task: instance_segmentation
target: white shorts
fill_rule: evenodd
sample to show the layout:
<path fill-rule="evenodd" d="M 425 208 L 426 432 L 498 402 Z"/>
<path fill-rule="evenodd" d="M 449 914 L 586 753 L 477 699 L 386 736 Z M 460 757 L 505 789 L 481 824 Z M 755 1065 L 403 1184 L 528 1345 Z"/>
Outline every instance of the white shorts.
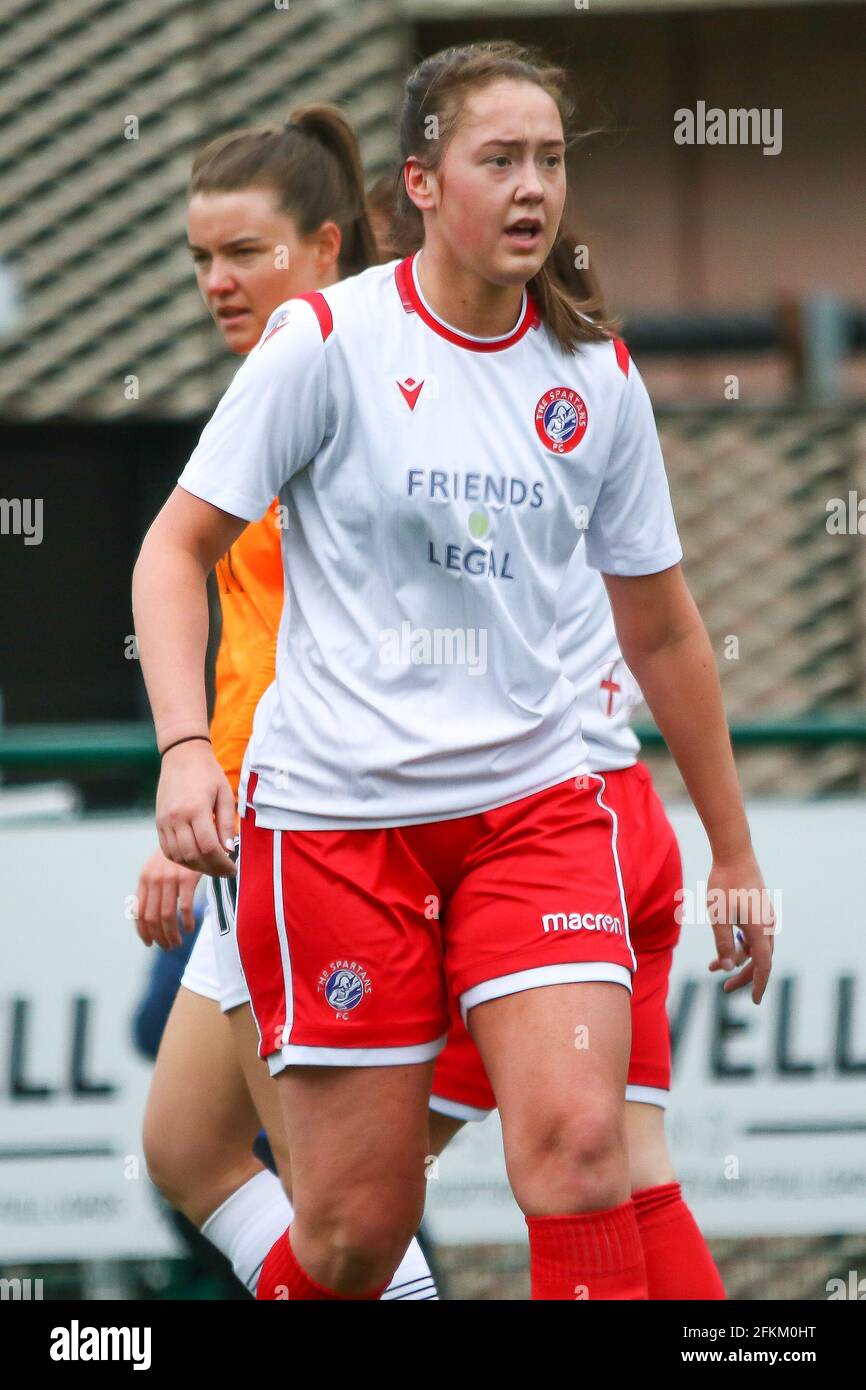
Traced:
<path fill-rule="evenodd" d="M 237 946 L 236 919 L 236 880 L 206 878 L 206 907 L 200 929 L 181 980 L 182 985 L 193 992 L 218 1002 L 224 1013 L 249 1001 L 250 996 L 243 973 Z"/>

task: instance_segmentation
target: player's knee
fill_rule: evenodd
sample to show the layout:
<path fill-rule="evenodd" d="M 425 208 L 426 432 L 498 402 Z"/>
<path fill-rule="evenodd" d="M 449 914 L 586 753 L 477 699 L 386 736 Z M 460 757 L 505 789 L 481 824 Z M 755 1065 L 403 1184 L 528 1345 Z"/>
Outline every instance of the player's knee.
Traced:
<path fill-rule="evenodd" d="M 154 1185 L 169 1204 L 198 1224 L 243 1180 L 246 1168 L 253 1162 L 252 1155 L 234 1155 L 227 1148 L 210 1148 L 205 1135 L 199 1134 L 187 1139 L 182 1130 L 165 1123 L 164 1118 L 147 1117 L 143 1133 L 143 1151 L 147 1173 Z"/>
<path fill-rule="evenodd" d="M 335 1286 L 350 1285 L 360 1288 L 370 1288 L 389 1282 L 403 1257 L 419 1223 L 344 1222 L 335 1228 L 331 1244 Z"/>
<path fill-rule="evenodd" d="M 343 1194 L 341 1198 L 307 1204 L 304 1220 L 307 1231 L 325 1251 L 331 1278 L 335 1287 L 371 1287 L 389 1279 L 399 1264 L 420 1223 L 424 1202 L 423 1185 L 416 1190 L 398 1193 L 391 1188 L 373 1191 L 368 1187 L 354 1194 Z"/>
<path fill-rule="evenodd" d="M 203 1169 L 207 1169 L 207 1153 L 200 1136 L 195 1152 L 184 1140 L 182 1131 L 165 1121 L 165 1116 L 147 1114 L 143 1131 L 143 1151 L 147 1172 L 151 1181 L 165 1199 L 177 1209 L 183 1211 L 194 1181 L 200 1181 Z"/>
<path fill-rule="evenodd" d="M 148 1176 L 153 1184 L 165 1199 L 173 1206 L 180 1208 L 183 1185 L 183 1172 L 176 1146 L 171 1135 L 157 1125 L 146 1121 L 143 1132 L 143 1153 Z"/>
<path fill-rule="evenodd" d="M 622 1186 L 627 1182 L 627 1155 L 620 1105 L 601 1099 L 575 1107 L 557 1108 L 521 1127 L 509 1145 L 508 1170 L 516 1200 L 527 1215 L 601 1209 L 620 1202 Z"/>

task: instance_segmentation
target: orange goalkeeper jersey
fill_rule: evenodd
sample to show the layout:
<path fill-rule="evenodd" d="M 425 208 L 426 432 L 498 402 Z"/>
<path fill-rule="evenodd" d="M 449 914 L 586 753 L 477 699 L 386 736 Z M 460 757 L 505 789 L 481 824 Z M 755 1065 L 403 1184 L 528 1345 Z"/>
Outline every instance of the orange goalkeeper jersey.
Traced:
<path fill-rule="evenodd" d="M 216 566 L 222 621 L 222 632 L 215 668 L 216 699 L 211 724 L 211 736 L 214 753 L 230 781 L 236 798 L 243 759 L 251 733 L 254 713 L 261 696 L 274 679 L 276 638 L 283 605 L 283 569 L 277 513 L 278 503 L 276 499 L 261 520 L 250 524 Z"/>

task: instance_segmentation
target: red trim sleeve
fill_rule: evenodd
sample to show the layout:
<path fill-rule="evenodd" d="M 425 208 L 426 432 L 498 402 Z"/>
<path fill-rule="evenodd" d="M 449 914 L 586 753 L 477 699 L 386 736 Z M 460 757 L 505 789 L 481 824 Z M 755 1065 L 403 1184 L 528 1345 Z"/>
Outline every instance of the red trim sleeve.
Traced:
<path fill-rule="evenodd" d="M 319 323 L 322 334 L 323 342 L 327 340 L 333 330 L 333 319 L 331 311 L 326 299 L 319 290 L 299 295 L 293 297 L 307 302 L 313 308 Z"/>

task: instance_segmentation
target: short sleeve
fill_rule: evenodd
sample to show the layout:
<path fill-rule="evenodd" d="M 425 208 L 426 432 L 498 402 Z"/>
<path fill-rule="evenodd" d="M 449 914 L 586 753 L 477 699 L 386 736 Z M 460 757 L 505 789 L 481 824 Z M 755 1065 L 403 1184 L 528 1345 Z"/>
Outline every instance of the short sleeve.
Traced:
<path fill-rule="evenodd" d="M 683 559 L 663 459 L 649 395 L 633 361 L 629 362 L 610 454 L 602 483 L 586 532 L 587 561 L 593 568 L 612 575 L 637 576 L 661 572 Z"/>
<path fill-rule="evenodd" d="M 317 315 L 307 301 L 292 299 L 273 313 L 259 342 L 241 366 L 218 405 L 178 481 L 185 490 L 235 516 L 251 521 L 261 518 L 285 482 L 314 458 L 325 437 L 327 421 L 327 371 L 323 335 Z"/>

